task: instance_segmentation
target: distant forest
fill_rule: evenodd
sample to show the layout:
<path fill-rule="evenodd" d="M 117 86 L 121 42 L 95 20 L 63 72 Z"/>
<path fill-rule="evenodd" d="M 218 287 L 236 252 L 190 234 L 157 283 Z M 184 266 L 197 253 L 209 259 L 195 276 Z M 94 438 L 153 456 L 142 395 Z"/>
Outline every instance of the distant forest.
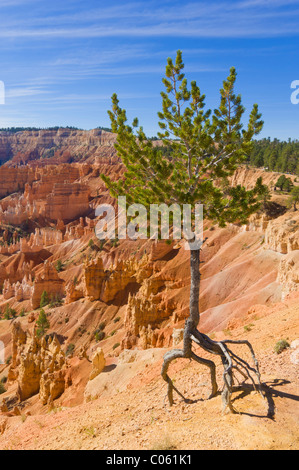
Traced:
<path fill-rule="evenodd" d="M 269 171 L 299 175 L 299 140 L 295 140 L 281 141 L 275 138 L 272 142 L 270 138 L 253 141 L 253 151 L 248 155 L 247 162 L 248 164 L 255 167 L 261 167 Z M 164 147 L 164 153 L 169 153 L 169 149 Z M 158 138 L 154 137 L 150 140 L 158 140 Z"/>
<path fill-rule="evenodd" d="M 84 129 L 72 126 L 55 126 L 53 127 L 42 128 L 36 127 L 18 127 L 0 128 L 0 132 L 8 132 L 13 134 L 15 133 L 27 131 L 36 131 L 45 130 L 56 131 L 60 129 L 80 130 Z M 97 129 L 100 129 L 108 132 L 112 132 L 111 128 L 99 126 Z"/>
<path fill-rule="evenodd" d="M 56 126 L 52 127 L 43 128 L 33 127 L 14 127 L 4 128 L 0 128 L 0 132 L 8 132 L 13 134 L 15 133 L 29 131 L 36 131 L 45 130 L 56 131 L 60 129 L 80 130 L 79 128 L 70 126 L 62 127 L 64 126 Z"/>
<path fill-rule="evenodd" d="M 273 141 L 269 138 L 256 141 L 254 141 L 254 147 L 252 152 L 248 157 L 247 162 L 251 165 L 257 167 L 262 167 L 270 171 L 294 174 L 299 175 L 299 141 L 295 140 L 281 141 L 275 138 Z"/>

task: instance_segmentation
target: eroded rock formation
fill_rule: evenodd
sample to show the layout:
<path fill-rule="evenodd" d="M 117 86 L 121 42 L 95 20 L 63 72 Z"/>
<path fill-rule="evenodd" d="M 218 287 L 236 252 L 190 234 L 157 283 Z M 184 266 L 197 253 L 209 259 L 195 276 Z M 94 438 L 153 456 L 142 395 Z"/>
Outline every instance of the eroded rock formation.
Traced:
<path fill-rule="evenodd" d="M 89 202 L 90 191 L 87 185 L 79 182 L 72 182 L 68 179 L 62 182 L 52 181 L 42 181 L 34 182 L 31 187 L 27 182 L 23 194 L 7 198 L 3 201 L 0 201 L 0 222 L 3 224 L 11 224 L 19 226 L 29 219 L 35 220 L 40 217 L 44 217 L 54 221 L 62 220 L 65 221 L 71 221 L 83 215 L 87 215 L 90 211 Z"/>
<path fill-rule="evenodd" d="M 12 361 L 8 375 L 8 380 L 13 381 L 17 380 L 18 386 L 17 396 L 21 402 L 39 393 L 39 396 L 43 404 L 49 404 L 63 393 L 65 389 L 65 377 L 67 366 L 66 359 L 56 335 L 49 336 L 38 339 L 35 334 L 31 335 L 24 331 L 19 322 L 15 321 L 12 328 L 12 344 L 13 348 Z"/>
<path fill-rule="evenodd" d="M 102 372 L 104 368 L 106 363 L 104 355 L 102 348 L 98 348 L 94 354 L 92 358 L 92 365 L 93 367 L 90 375 L 89 380 L 93 380 L 96 377 Z"/>
<path fill-rule="evenodd" d="M 53 298 L 58 297 L 63 298 L 65 291 L 64 287 L 65 283 L 59 276 L 54 266 L 47 260 L 44 265 L 44 269 L 42 274 L 37 275 L 34 282 L 32 291 L 31 304 L 33 309 L 39 308 L 41 299 L 43 292 L 46 292 L 49 300 L 53 297 Z"/>
<path fill-rule="evenodd" d="M 297 250 L 289 253 L 286 257 L 282 258 L 280 263 L 278 275 L 278 281 L 283 287 L 283 298 L 291 292 L 297 291 L 299 287 L 299 251 Z"/>

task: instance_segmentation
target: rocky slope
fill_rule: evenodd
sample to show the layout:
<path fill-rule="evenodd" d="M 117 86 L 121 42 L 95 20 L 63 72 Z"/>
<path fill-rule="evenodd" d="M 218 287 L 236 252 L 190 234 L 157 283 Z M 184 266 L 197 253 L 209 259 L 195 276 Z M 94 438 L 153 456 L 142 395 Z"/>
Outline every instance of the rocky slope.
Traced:
<path fill-rule="evenodd" d="M 156 349 L 123 354 L 115 368 L 107 364 L 104 372 L 94 379 L 102 392 L 90 402 L 71 407 L 71 386 L 66 392 L 69 402 L 58 399 L 51 409 L 37 410 L 37 397 L 30 398 L 31 414 L 25 406 L 17 415 L 15 410 L 0 414 L 0 450 L 28 449 L 41 450 L 51 449 L 84 450 L 134 449 L 141 450 L 186 450 L 191 449 L 208 450 L 299 450 L 298 419 L 298 364 L 293 361 L 299 354 L 299 348 L 288 348 L 278 355 L 273 352 L 273 345 L 284 336 L 290 342 L 299 337 L 298 318 L 298 292 L 281 304 L 270 307 L 256 306 L 237 327 L 231 329 L 229 334 L 232 339 L 248 339 L 253 344 L 260 362 L 265 399 L 253 391 L 250 384 L 241 391 L 236 385 L 233 394 L 233 405 L 239 413 L 221 415 L 221 396 L 206 400 L 209 393 L 209 376 L 204 368 L 184 360 L 172 365 L 172 377 L 191 402 L 187 403 L 177 398 L 172 409 L 165 407 L 166 388 L 160 376 L 161 356 L 167 349 Z M 83 358 L 80 363 L 73 360 L 72 379 L 78 393 L 82 386 L 82 372 L 86 365 Z M 216 376 L 221 386 L 221 366 Z M 223 339 L 225 333 L 219 332 L 215 338 Z"/>

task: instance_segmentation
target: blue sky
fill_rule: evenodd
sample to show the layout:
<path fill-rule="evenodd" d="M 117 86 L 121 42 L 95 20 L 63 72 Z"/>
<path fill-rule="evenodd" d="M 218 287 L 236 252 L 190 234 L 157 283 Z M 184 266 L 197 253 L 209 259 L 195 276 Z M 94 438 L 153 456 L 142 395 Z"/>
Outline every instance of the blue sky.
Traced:
<path fill-rule="evenodd" d="M 6 87 L 6 104 L 0 106 L 0 127 L 21 126 L 75 126 L 86 129 L 110 125 L 107 113 L 112 93 L 116 92 L 130 119 L 137 116 L 149 136 L 157 133 L 157 112 L 161 106 L 160 91 L 164 88 L 161 82 L 168 56 L 174 57 L 178 48 L 183 51 L 186 75 L 189 81 L 195 79 L 206 96 L 206 104 L 213 109 L 219 102 L 219 89 L 231 66 L 235 66 L 238 72 L 237 91 L 241 93 L 245 107 L 249 109 L 255 101 L 259 104 L 265 124 L 261 137 L 299 138 L 299 106 L 291 103 L 291 82 L 299 79 L 299 0 L 229 0 L 175 1 L 161 0 L 135 1 L 53 0 L 49 2 L 38 0 L 0 0 L 0 57 L 1 61 L 0 76 Z"/>

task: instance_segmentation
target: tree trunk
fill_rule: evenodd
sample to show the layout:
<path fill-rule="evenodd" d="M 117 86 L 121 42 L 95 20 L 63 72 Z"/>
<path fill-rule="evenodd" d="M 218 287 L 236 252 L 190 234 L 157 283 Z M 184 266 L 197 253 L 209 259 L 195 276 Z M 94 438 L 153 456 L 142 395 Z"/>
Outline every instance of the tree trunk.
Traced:
<path fill-rule="evenodd" d="M 200 281 L 200 257 L 201 249 L 195 250 L 190 250 L 190 268 L 191 276 L 190 299 L 190 320 L 192 323 L 193 328 L 197 328 L 199 321 L 199 303 Z"/>
<path fill-rule="evenodd" d="M 191 276 L 190 295 L 189 307 L 190 311 L 189 316 L 185 323 L 184 334 L 184 351 L 185 357 L 191 357 L 192 353 L 192 341 L 191 337 L 194 330 L 196 330 L 199 322 L 199 303 L 200 281 L 200 249 L 198 250 L 190 250 L 190 272 Z"/>

